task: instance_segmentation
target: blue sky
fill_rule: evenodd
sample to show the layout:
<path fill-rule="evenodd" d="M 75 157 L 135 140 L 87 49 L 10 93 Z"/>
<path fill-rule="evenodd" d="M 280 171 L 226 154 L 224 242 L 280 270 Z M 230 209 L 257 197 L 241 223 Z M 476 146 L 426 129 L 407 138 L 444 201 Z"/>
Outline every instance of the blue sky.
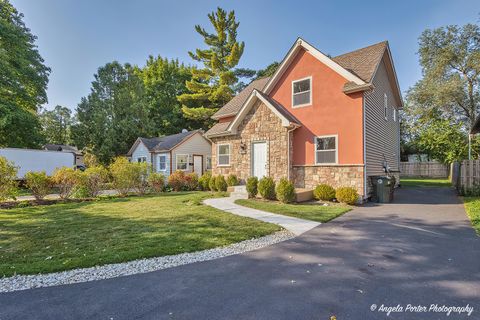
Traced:
<path fill-rule="evenodd" d="M 93 76 L 99 66 L 114 60 L 143 66 L 149 55 L 177 58 L 185 63 L 193 63 L 186 52 L 203 46 L 201 37 L 193 30 L 196 23 L 209 28 L 207 14 L 218 6 L 230 10 L 234 9 L 240 25 L 237 38 L 247 44 L 239 66 L 257 69 L 264 67 L 273 61 L 282 59 L 296 38 L 300 36 L 322 51 L 333 56 L 384 40 L 389 40 L 402 91 L 405 91 L 421 77 L 421 70 L 418 64 L 418 37 L 424 29 L 454 24 L 478 23 L 480 8 L 478 0 L 435 1 L 431 0 L 407 1 L 265 1 L 258 0 L 226 1 L 204 0 L 200 1 L 114 0 L 11 0 L 12 4 L 25 15 L 26 24 L 38 38 L 37 45 L 47 65 L 52 69 L 48 91 L 48 110 L 59 104 L 74 109 L 82 96 L 88 95 Z"/>

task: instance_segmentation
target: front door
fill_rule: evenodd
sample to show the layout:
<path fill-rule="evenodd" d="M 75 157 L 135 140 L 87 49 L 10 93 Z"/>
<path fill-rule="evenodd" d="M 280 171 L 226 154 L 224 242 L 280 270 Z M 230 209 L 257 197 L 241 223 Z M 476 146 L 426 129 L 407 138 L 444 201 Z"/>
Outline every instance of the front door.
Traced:
<path fill-rule="evenodd" d="M 201 155 L 194 155 L 193 158 L 193 163 L 194 169 L 193 171 L 200 177 L 203 173 L 203 156 Z"/>
<path fill-rule="evenodd" d="M 267 146 L 266 142 L 257 142 L 252 144 L 252 174 L 259 179 L 267 175 Z"/>

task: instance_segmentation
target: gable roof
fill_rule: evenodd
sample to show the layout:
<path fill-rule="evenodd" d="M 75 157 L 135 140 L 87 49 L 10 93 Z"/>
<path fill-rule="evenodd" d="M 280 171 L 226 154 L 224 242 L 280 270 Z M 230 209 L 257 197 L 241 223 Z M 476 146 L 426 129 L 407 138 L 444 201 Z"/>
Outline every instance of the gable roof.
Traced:
<path fill-rule="evenodd" d="M 68 145 L 56 144 L 45 144 L 44 147 L 45 150 L 51 151 L 55 151 L 72 152 L 78 155 L 80 155 L 83 153 L 76 148 L 78 147 Z"/>
<path fill-rule="evenodd" d="M 191 131 L 183 132 L 167 136 L 150 138 L 139 137 L 126 155 L 130 156 L 136 148 L 140 142 L 143 143 L 149 152 L 154 152 L 169 151 L 187 139 L 194 134 L 202 130 L 195 130 Z"/>
<path fill-rule="evenodd" d="M 258 79 L 251 82 L 248 86 L 235 96 L 212 116 L 212 119 L 217 119 L 230 116 L 235 116 L 241 108 L 243 104 L 248 98 L 254 89 L 261 90 L 265 87 L 265 84 L 269 81 L 270 77 L 266 77 L 264 78 Z"/>

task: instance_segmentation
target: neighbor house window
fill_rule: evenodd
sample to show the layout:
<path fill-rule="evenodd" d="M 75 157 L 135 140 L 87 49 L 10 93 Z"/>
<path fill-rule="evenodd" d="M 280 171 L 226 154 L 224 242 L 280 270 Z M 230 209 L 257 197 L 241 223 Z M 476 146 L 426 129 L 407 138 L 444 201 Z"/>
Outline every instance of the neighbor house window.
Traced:
<path fill-rule="evenodd" d="M 387 95 L 388 94 L 384 93 L 384 114 L 385 120 L 388 120 L 388 100 Z"/>
<path fill-rule="evenodd" d="M 188 166 L 188 155 L 183 155 L 180 154 L 176 155 L 176 169 L 179 170 L 187 170 Z"/>
<path fill-rule="evenodd" d="M 146 162 L 147 161 L 147 157 L 143 156 L 142 157 L 138 157 L 137 160 L 138 163 Z"/>
<path fill-rule="evenodd" d="M 297 107 L 309 105 L 311 104 L 312 96 L 311 83 L 312 77 L 307 78 L 293 81 L 292 84 L 292 106 Z"/>
<path fill-rule="evenodd" d="M 396 122 L 397 120 L 397 109 L 394 108 L 393 113 L 393 121 Z"/>
<path fill-rule="evenodd" d="M 337 164 L 337 136 L 324 136 L 320 137 L 315 137 L 315 158 L 317 164 Z"/>
<path fill-rule="evenodd" d="M 159 158 L 159 171 L 166 171 L 166 156 L 164 155 L 160 155 Z"/>
<path fill-rule="evenodd" d="M 217 154 L 217 164 L 220 166 L 226 166 L 230 165 L 230 145 L 228 144 L 220 144 L 218 145 Z"/>
<path fill-rule="evenodd" d="M 211 156 L 206 156 L 206 170 L 211 170 L 212 168 L 212 161 Z"/>

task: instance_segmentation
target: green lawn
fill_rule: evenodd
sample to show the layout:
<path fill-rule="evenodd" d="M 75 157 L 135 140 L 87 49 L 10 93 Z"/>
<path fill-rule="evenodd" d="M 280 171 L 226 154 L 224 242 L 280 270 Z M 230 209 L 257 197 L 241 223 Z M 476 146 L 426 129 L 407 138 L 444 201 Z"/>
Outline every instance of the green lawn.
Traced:
<path fill-rule="evenodd" d="M 106 199 L 93 202 L 74 203 L 0 210 L 0 277 L 3 275 L 43 273 L 120 262 L 142 258 L 169 255 L 206 249 L 230 244 L 255 237 L 260 237 L 281 229 L 278 226 L 230 214 L 201 204 L 201 200 L 210 196 L 208 192 L 186 192 L 184 193 L 168 193 L 157 196 L 152 196 Z"/>
<path fill-rule="evenodd" d="M 299 218 L 321 222 L 327 222 L 351 210 L 350 207 L 338 204 L 331 204 L 328 206 L 324 206 L 320 204 L 316 203 L 285 204 L 278 202 L 253 199 L 239 199 L 234 202 L 243 206 L 270 212 Z"/>
<path fill-rule="evenodd" d="M 473 227 L 476 231 L 479 236 L 480 234 L 480 197 L 463 197 L 463 199 L 466 211 L 471 221 Z"/>
<path fill-rule="evenodd" d="M 412 177 L 414 178 L 408 177 L 401 177 L 400 182 L 402 187 L 450 187 L 451 185 L 450 181 L 448 179 L 438 178 L 423 178 L 417 177 L 419 178 Z"/>

